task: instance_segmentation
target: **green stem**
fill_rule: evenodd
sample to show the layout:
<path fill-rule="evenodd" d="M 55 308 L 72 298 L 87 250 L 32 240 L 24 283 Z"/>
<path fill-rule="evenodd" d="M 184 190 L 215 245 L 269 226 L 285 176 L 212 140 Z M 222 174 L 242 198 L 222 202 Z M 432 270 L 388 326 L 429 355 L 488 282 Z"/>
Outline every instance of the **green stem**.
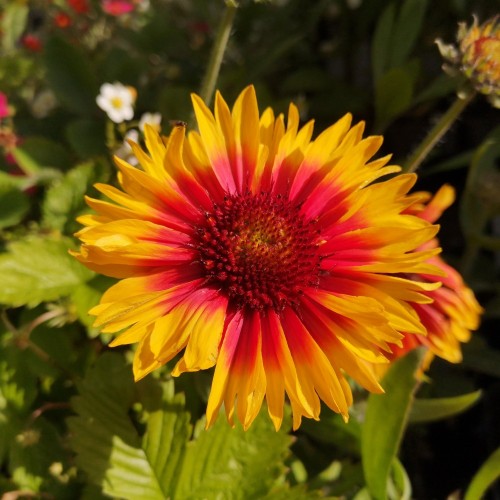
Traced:
<path fill-rule="evenodd" d="M 217 79 L 219 74 L 224 53 L 226 49 L 238 5 L 235 0 L 226 0 L 226 10 L 220 22 L 215 40 L 204 77 L 201 86 L 200 95 L 204 102 L 209 105 L 213 96 Z"/>
<path fill-rule="evenodd" d="M 450 128 L 454 122 L 475 96 L 475 92 L 471 92 L 464 98 L 458 97 L 452 105 L 433 127 L 423 141 L 408 159 L 403 167 L 403 172 L 415 172 L 420 165 L 425 159 L 430 152 L 439 141 Z"/>

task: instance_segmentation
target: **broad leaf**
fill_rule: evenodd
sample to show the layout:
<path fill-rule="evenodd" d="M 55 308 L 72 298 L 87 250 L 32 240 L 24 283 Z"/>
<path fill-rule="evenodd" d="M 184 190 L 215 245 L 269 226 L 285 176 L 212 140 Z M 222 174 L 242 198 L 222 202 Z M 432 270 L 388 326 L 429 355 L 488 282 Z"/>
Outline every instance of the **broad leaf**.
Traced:
<path fill-rule="evenodd" d="M 274 498 L 273 494 L 289 492 L 292 498 L 313 498 L 314 494 L 304 496 L 305 490 L 289 488 L 284 481 L 285 467 L 283 461 L 288 454 L 292 439 L 284 429 L 276 433 L 264 409 L 247 433 L 239 425 L 232 430 L 223 417 L 209 430 L 205 432 L 203 419 L 196 425 L 195 438 L 190 441 L 192 430 L 189 414 L 184 410 L 184 395 L 174 394 L 173 381 L 163 384 L 150 377 L 134 386 L 130 368 L 118 354 L 106 353 L 87 376 L 80 388 L 80 395 L 73 399 L 73 407 L 78 416 L 69 418 L 68 423 L 72 433 L 72 446 L 77 454 L 77 464 L 86 472 L 93 483 L 100 486 L 108 496 L 134 500 L 138 498 L 146 500 L 173 498 L 181 500 L 204 498 L 209 499 L 219 498 L 222 491 L 227 498 L 241 499 L 252 498 Z M 136 416 L 141 424 L 132 424 L 131 407 L 137 399 L 142 411 Z M 142 437 L 139 429 L 143 424 L 146 430 Z"/>
<path fill-rule="evenodd" d="M 419 423 L 436 421 L 456 415 L 465 411 L 477 402 L 481 396 L 481 391 L 476 391 L 471 393 L 453 397 L 429 399 L 415 399 L 410 412 L 409 419 L 409 423 Z"/>
<path fill-rule="evenodd" d="M 42 207 L 43 224 L 53 229 L 65 232 L 71 232 L 77 230 L 78 226 L 74 219 L 83 210 L 87 208 L 84 199 L 85 194 L 89 192 L 93 184 L 99 181 L 105 181 L 107 178 L 108 166 L 105 162 L 88 162 L 72 169 L 65 176 L 59 180 L 55 181 L 47 191 Z"/>
<path fill-rule="evenodd" d="M 386 72 L 379 80 L 376 85 L 375 93 L 376 99 L 375 105 L 376 115 L 376 130 L 381 131 L 385 129 L 391 121 L 408 109 L 412 101 L 415 77 L 413 72 L 408 68 L 393 68 Z"/>
<path fill-rule="evenodd" d="M 391 47 L 389 67 L 397 67 L 405 63 L 413 48 L 421 29 L 427 5 L 427 0 L 405 0 L 402 6 L 396 22 L 394 24 L 394 30 L 391 39 Z"/>
<path fill-rule="evenodd" d="M 68 250 L 72 245 L 70 240 L 63 238 L 53 239 L 39 236 L 13 242 L 8 245 L 8 252 L 0 254 L 0 274 L 2 278 L 2 285 L 0 289 L 0 303 L 15 306 L 27 305 L 33 306 L 43 301 L 51 301 L 70 294 L 76 286 L 89 280 L 94 274 L 68 254 Z"/>
<path fill-rule="evenodd" d="M 2 47 L 5 52 L 13 50 L 26 27 L 29 10 L 28 5 L 21 2 L 12 2 L 4 8 L 2 14 L 0 27 L 0 31 L 2 39 Z"/>
<path fill-rule="evenodd" d="M 487 460 L 483 464 L 473 478 L 464 496 L 464 500 L 474 500 L 483 498 L 484 494 L 488 489 L 500 476 L 500 448 L 497 448 L 497 450 L 491 454 Z"/>
<path fill-rule="evenodd" d="M 387 69 L 389 56 L 391 45 L 392 33 L 395 20 L 395 7 L 394 3 L 390 3 L 386 8 L 380 17 L 376 27 L 374 37 L 372 43 L 372 64 L 375 83 L 379 80 Z"/>
<path fill-rule="evenodd" d="M 489 176 L 494 176 L 497 170 L 496 162 L 500 155 L 500 127 L 496 127 L 492 132 L 476 151 L 473 156 L 469 171 L 464 194 L 461 200 L 460 211 L 460 220 L 462 228 L 466 237 L 477 237 L 483 232 L 486 222 L 494 213 L 493 206 L 498 203 L 493 192 L 489 193 L 488 188 L 492 182 Z M 489 195 L 489 198 L 484 195 Z"/>
<path fill-rule="evenodd" d="M 415 349 L 392 365 L 383 379 L 382 384 L 386 392 L 385 394 L 371 394 L 368 399 L 365 420 L 362 431 L 362 454 L 363 468 L 367 486 L 372 496 L 377 500 L 387 498 L 387 486 L 390 469 L 397 454 L 407 421 L 417 383 L 415 373 L 422 359 L 422 349 Z"/>
<path fill-rule="evenodd" d="M 59 143 L 48 139 L 42 136 L 34 136 L 26 138 L 18 147 L 17 150 L 22 151 L 31 158 L 40 167 L 46 168 L 49 167 L 63 170 L 67 170 L 70 163 L 70 156 L 66 148 Z"/>
<path fill-rule="evenodd" d="M 98 304 L 101 297 L 105 290 L 115 283 L 115 280 L 101 275 L 97 275 L 93 279 L 86 283 L 82 284 L 75 288 L 70 297 L 75 308 L 79 320 L 87 327 L 89 335 L 93 338 L 99 334 L 100 330 L 92 326 L 95 321 L 95 317 L 88 314 L 88 312 L 91 308 Z"/>
<path fill-rule="evenodd" d="M 214 427 L 205 432 L 202 428 L 204 422 L 199 422 L 195 434 L 197 438 L 188 445 L 175 492 L 174 498 L 195 500 L 201 497 L 211 499 L 219 498 L 220 492 L 224 491 L 228 498 L 238 499 L 261 498 L 269 492 L 279 477 L 284 475 L 285 469 L 283 462 L 292 440 L 283 429 L 276 433 L 264 408 L 247 432 L 239 424 L 232 430 L 223 416 L 219 418 Z"/>
<path fill-rule="evenodd" d="M 27 195 L 17 188 L 15 187 L 10 187 L 0 184 L 0 228 L 4 228 L 13 226 L 21 222 L 29 210 L 29 203 Z"/>

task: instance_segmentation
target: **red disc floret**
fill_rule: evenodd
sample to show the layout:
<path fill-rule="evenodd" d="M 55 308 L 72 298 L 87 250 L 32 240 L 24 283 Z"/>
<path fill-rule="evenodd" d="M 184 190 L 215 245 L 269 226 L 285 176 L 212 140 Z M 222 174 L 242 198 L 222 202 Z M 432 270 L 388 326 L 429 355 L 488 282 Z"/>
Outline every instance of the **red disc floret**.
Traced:
<path fill-rule="evenodd" d="M 248 192 L 242 195 L 227 196 L 221 204 L 214 204 L 212 213 L 205 213 L 205 224 L 197 228 L 194 243 L 206 272 L 207 281 L 225 291 L 236 308 L 246 307 L 260 310 L 271 308 L 278 312 L 289 306 L 297 305 L 299 297 L 306 287 L 317 286 L 321 259 L 319 251 L 319 233 L 316 222 L 306 220 L 300 212 L 300 206 L 294 205 L 284 197 L 264 192 L 257 194 Z"/>

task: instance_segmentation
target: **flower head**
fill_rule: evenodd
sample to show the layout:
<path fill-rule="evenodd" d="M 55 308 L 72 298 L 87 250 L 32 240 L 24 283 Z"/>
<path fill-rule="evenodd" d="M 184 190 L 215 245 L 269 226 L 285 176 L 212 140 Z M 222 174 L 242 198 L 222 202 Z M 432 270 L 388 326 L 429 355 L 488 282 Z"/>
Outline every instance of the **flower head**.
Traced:
<path fill-rule="evenodd" d="M 135 8 L 135 4 L 130 0 L 102 0 L 101 5 L 104 12 L 110 15 L 115 16 L 120 16 L 132 12 Z"/>
<path fill-rule="evenodd" d="M 287 122 L 268 108 L 260 115 L 253 86 L 242 91 L 231 110 L 218 92 L 213 115 L 197 95 L 192 97 L 199 130 L 186 136 L 183 124 L 176 125 L 168 138 L 161 138 L 151 127 L 145 126 L 146 152 L 134 143 L 133 150 L 142 168 L 136 168 L 117 158 L 121 189 L 99 183 L 96 187 L 111 201 L 87 199 L 97 214 L 79 218 L 84 227 L 77 235 L 83 244 L 75 256 L 92 270 L 121 279 L 104 294 L 99 305 L 91 310 L 103 332 L 120 333 L 110 345 L 138 343 L 134 361 L 134 376 L 138 380 L 183 352 L 172 375 L 216 367 L 207 409 L 207 426 L 214 422 L 223 404 L 230 423 L 236 415 L 246 429 L 257 415 L 264 398 L 276 429 L 281 425 L 285 393 L 291 402 L 295 429 L 303 416 L 318 419 L 321 400 L 346 418 L 353 398 L 345 374 L 350 375 L 370 391 L 382 392 L 373 365 L 388 362 L 389 345 L 399 343 L 403 332 L 426 333 L 411 304 L 429 301 L 424 292 L 436 288 L 433 284 L 418 282 L 401 275 L 438 273 L 427 260 L 439 250 L 415 250 L 433 237 L 438 229 L 422 218 L 405 212 L 414 201 L 407 193 L 416 180 L 412 173 L 381 181 L 382 176 L 400 171 L 400 167 L 388 165 L 389 157 L 371 160 L 383 141 L 380 137 L 362 138 L 364 123 L 351 126 L 352 115 L 346 115 L 312 141 L 313 121 L 299 128 L 298 109 L 290 104 Z"/>
<path fill-rule="evenodd" d="M 415 309 L 427 331 L 427 336 L 415 335 L 406 336 L 402 346 L 394 348 L 392 357 L 397 358 L 412 349 L 421 345 L 428 347 L 431 355 L 435 355 L 454 363 L 462 361 L 461 344 L 470 340 L 471 332 L 479 327 L 479 319 L 482 309 L 478 303 L 471 289 L 467 287 L 459 273 L 439 256 L 435 255 L 428 260 L 443 272 L 441 277 L 431 274 L 420 275 L 419 279 L 428 282 L 442 281 L 442 286 L 437 289 L 424 292 L 433 302 L 414 304 Z M 455 194 L 453 188 L 445 184 L 431 199 L 430 193 L 419 193 L 420 199 L 416 204 L 410 207 L 408 211 L 430 222 L 435 222 L 446 208 L 453 203 Z M 435 248 L 440 244 L 436 238 L 421 246 L 420 251 Z"/>
<path fill-rule="evenodd" d="M 10 116 L 10 112 L 9 108 L 7 95 L 2 92 L 0 92 L 0 119 Z"/>
<path fill-rule="evenodd" d="M 72 8 L 75 13 L 80 14 L 84 14 L 89 12 L 90 8 L 88 0 L 67 0 L 68 5 Z"/>
<path fill-rule="evenodd" d="M 22 45 L 28 50 L 32 52 L 39 52 L 43 49 L 42 43 L 39 37 L 36 35 L 29 33 L 25 35 L 24 35 L 21 40 Z"/>
<path fill-rule="evenodd" d="M 500 107 L 500 26 L 497 16 L 480 25 L 475 17 L 472 26 L 468 27 L 465 23 L 460 23 L 457 37 L 458 47 L 451 45 L 446 45 L 439 40 L 437 42 L 442 55 L 452 65 L 445 68 L 452 73 L 460 71 L 467 77 L 477 91 L 487 95 L 493 106 Z"/>
<path fill-rule="evenodd" d="M 134 88 L 129 86 L 125 86 L 121 83 L 115 82 L 114 84 L 104 83 L 100 88 L 100 94 L 97 96 L 96 101 L 99 107 L 106 112 L 111 120 L 116 123 L 120 123 L 124 121 L 132 119 L 134 114 L 133 106 L 136 98 L 136 92 Z"/>

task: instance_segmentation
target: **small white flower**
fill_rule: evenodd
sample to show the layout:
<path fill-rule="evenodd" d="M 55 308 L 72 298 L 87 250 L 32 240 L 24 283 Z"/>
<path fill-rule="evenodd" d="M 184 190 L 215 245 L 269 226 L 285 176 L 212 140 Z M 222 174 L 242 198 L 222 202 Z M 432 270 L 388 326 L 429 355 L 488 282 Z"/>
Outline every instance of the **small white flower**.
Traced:
<path fill-rule="evenodd" d="M 147 124 L 151 125 L 155 130 L 160 131 L 160 126 L 162 118 L 160 113 L 151 113 L 147 112 L 142 115 L 140 120 L 139 123 L 139 127 L 142 132 L 144 132 L 144 125 Z"/>
<path fill-rule="evenodd" d="M 125 134 L 123 143 L 114 153 L 116 156 L 134 166 L 138 165 L 138 160 L 132 152 L 132 148 L 128 142 L 130 139 L 132 142 L 139 143 L 139 132 L 135 129 L 131 129 Z"/>
<path fill-rule="evenodd" d="M 115 123 L 121 123 L 126 120 L 132 120 L 134 113 L 133 106 L 135 102 L 136 93 L 134 88 L 125 86 L 118 82 L 113 83 L 115 84 L 105 83 L 100 87 L 100 94 L 97 96 L 96 101 L 98 106 L 107 113 L 108 117 Z"/>

